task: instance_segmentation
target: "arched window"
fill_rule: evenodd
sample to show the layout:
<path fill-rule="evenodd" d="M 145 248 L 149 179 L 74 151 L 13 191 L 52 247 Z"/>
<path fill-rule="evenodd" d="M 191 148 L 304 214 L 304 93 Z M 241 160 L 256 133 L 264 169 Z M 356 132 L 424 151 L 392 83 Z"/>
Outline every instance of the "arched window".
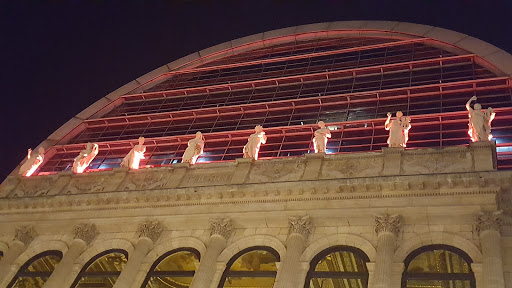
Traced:
<path fill-rule="evenodd" d="M 7 287 L 10 288 L 21 288 L 28 287 L 41 288 L 45 283 L 48 279 L 54 270 L 56 265 L 61 261 L 63 255 L 61 251 L 53 250 L 49 250 L 51 251 L 46 251 L 35 256 L 28 260 L 19 270 Z"/>
<path fill-rule="evenodd" d="M 470 267 L 472 260 L 466 253 L 459 249 L 448 245 L 428 245 L 420 248 L 409 254 L 405 261 L 405 268 L 402 279 L 402 288 L 413 288 L 420 287 L 425 288 L 429 287 L 436 288 L 476 288 L 475 279 Z"/>
<path fill-rule="evenodd" d="M 141 287 L 151 288 L 156 287 L 177 287 L 181 288 L 188 287 L 191 283 L 195 272 L 196 266 L 199 262 L 200 256 L 197 250 L 190 248 L 179 248 L 166 253 L 157 259 L 148 273 Z"/>
<path fill-rule="evenodd" d="M 366 288 L 368 285 L 368 273 L 366 264 L 369 260 L 368 256 L 358 248 L 347 246 L 333 246 L 321 252 L 313 258 L 310 264 L 310 269 L 307 275 L 304 288 L 335 288 L 339 287 L 350 288 Z"/>
<path fill-rule="evenodd" d="M 126 251 L 119 249 L 111 249 L 103 252 L 97 255 L 87 262 L 82 269 L 71 287 L 78 288 L 100 287 L 105 288 L 112 288 L 117 280 L 127 262 L 128 256 Z"/>
<path fill-rule="evenodd" d="M 248 287 L 269 288 L 273 287 L 277 271 L 276 262 L 280 261 L 279 254 L 273 248 L 262 246 L 257 246 L 245 249 L 233 256 L 227 264 L 226 269 L 223 274 L 218 287 L 220 288 L 237 287 Z"/>

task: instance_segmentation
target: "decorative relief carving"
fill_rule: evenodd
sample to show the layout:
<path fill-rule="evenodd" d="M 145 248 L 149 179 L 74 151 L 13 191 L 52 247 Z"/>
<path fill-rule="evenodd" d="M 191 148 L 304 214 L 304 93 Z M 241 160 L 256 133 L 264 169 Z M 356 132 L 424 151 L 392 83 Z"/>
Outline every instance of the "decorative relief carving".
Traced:
<path fill-rule="evenodd" d="M 217 184 L 217 185 L 229 183 L 232 177 L 232 172 L 230 171 L 226 173 L 208 173 L 205 171 L 194 173 L 192 171 L 191 175 L 187 175 L 183 181 L 183 184 L 187 186 L 199 186 Z M 201 172 L 205 172 L 206 173 L 201 173 Z"/>
<path fill-rule="evenodd" d="M 63 194 L 71 194 L 92 193 L 101 192 L 104 190 L 106 177 L 99 177 L 91 175 L 91 176 L 88 175 L 84 177 L 82 176 L 73 178 Z"/>
<path fill-rule="evenodd" d="M 292 181 L 299 180 L 303 174 L 306 166 L 304 160 L 290 161 L 277 161 L 266 161 L 258 162 L 254 163 L 249 176 L 249 181 L 254 182 L 265 182 L 288 181 Z"/>
<path fill-rule="evenodd" d="M 12 192 L 9 196 L 9 198 L 24 197 L 30 197 L 43 196 L 47 194 L 51 188 L 53 180 L 45 177 L 37 177 L 35 178 L 26 178 L 22 180 Z"/>
<path fill-rule="evenodd" d="M 156 242 L 161 235 L 164 230 L 164 226 L 162 225 L 160 221 L 156 220 L 147 219 L 139 224 L 137 232 L 139 237 L 145 237 L 150 239 L 154 242 Z"/>
<path fill-rule="evenodd" d="M 164 172 L 156 172 L 138 171 L 134 171 L 134 173 L 128 173 L 128 174 L 123 190 L 138 190 L 157 189 L 161 188 L 165 183 L 167 179 L 167 174 Z"/>
<path fill-rule="evenodd" d="M 388 232 L 393 233 L 396 237 L 399 234 L 401 226 L 400 216 L 398 215 L 390 215 L 387 213 L 383 215 L 375 215 L 375 221 L 376 225 L 375 227 L 375 231 L 378 235 L 383 232 Z"/>
<path fill-rule="evenodd" d="M 376 176 L 380 175 L 383 169 L 383 158 L 378 156 L 374 157 L 352 158 L 325 159 L 321 172 L 322 178 L 348 178 L 356 176 L 360 177 L 371 176 Z"/>
<path fill-rule="evenodd" d="M 311 233 L 312 225 L 310 221 L 310 217 L 308 216 L 305 216 L 301 217 L 290 217 L 289 219 L 289 223 L 290 227 L 289 230 L 289 234 L 296 233 L 301 235 L 305 238 L 307 238 Z"/>
<path fill-rule="evenodd" d="M 82 223 L 75 226 L 74 226 L 73 230 L 74 238 L 82 240 L 88 244 L 90 244 L 99 233 L 95 224 L 91 223 Z"/>
<path fill-rule="evenodd" d="M 477 233 L 480 233 L 484 231 L 492 230 L 500 232 L 503 222 L 502 216 L 502 212 L 501 210 L 499 211 L 485 211 L 480 213 L 476 218 L 475 224 Z"/>
<path fill-rule="evenodd" d="M 34 239 L 37 235 L 36 231 L 32 225 L 27 225 L 25 226 L 21 226 L 17 227 L 16 226 L 14 239 L 24 243 L 25 246 L 28 246 Z"/>
<path fill-rule="evenodd" d="M 221 217 L 223 218 L 211 219 L 210 221 L 211 231 L 210 235 L 212 236 L 215 235 L 219 235 L 226 239 L 230 239 L 229 238 L 232 234 L 234 230 L 234 227 L 229 217 Z"/>
<path fill-rule="evenodd" d="M 459 152 L 453 151 L 449 153 L 436 153 L 414 154 L 406 154 L 402 155 L 402 159 L 401 174 L 413 174 L 436 173 L 464 172 L 472 170 L 472 154 L 468 151 L 461 151 Z"/>

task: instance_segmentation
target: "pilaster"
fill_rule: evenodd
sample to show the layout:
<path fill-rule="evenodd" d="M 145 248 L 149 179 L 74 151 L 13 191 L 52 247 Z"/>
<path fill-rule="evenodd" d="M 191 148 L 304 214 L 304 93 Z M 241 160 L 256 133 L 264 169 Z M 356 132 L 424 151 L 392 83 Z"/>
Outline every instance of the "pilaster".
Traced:
<path fill-rule="evenodd" d="M 476 218 L 476 231 L 479 233 L 483 259 L 483 268 L 482 266 L 483 275 L 482 279 L 484 284 L 483 287 L 490 288 L 504 288 L 504 282 L 503 265 L 501 249 L 501 237 L 500 232 L 503 220 L 502 219 L 501 211 L 492 212 L 486 211 L 481 213 Z"/>

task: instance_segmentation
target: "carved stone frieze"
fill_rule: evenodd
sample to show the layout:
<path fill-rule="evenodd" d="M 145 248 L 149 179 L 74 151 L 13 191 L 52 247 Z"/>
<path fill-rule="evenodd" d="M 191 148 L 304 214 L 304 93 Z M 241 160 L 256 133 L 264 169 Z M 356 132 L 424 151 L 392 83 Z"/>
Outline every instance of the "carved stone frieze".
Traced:
<path fill-rule="evenodd" d="M 105 189 L 105 181 L 107 177 L 103 176 L 103 177 L 92 177 L 88 175 L 86 176 L 80 175 L 73 178 L 64 192 L 64 194 L 94 193 L 101 192 Z"/>
<path fill-rule="evenodd" d="M 375 227 L 375 231 L 378 235 L 384 232 L 388 232 L 393 233 L 397 237 L 399 233 L 401 228 L 401 223 L 400 216 L 398 215 L 391 215 L 387 213 L 386 214 L 380 215 L 375 215 L 375 221 L 376 225 Z"/>
<path fill-rule="evenodd" d="M 8 198 L 27 197 L 31 197 L 44 196 L 48 193 L 51 188 L 53 182 L 53 178 L 41 177 L 35 177 L 31 179 L 23 179 L 13 190 L 10 194 Z"/>
<path fill-rule="evenodd" d="M 309 216 L 305 216 L 301 217 L 290 217 L 289 220 L 289 234 L 291 234 L 296 233 L 301 235 L 305 238 L 306 238 L 311 234 L 312 226 Z"/>
<path fill-rule="evenodd" d="M 99 233 L 95 224 L 91 223 L 82 223 L 73 227 L 73 230 L 74 238 L 82 240 L 88 244 L 90 244 L 95 238 Z"/>
<path fill-rule="evenodd" d="M 481 232 L 492 230 L 500 232 L 503 222 L 502 213 L 501 209 L 500 211 L 487 211 L 481 212 L 476 218 L 475 225 L 476 231 L 479 233 L 483 233 Z"/>
<path fill-rule="evenodd" d="M 230 183 L 234 171 L 230 168 L 231 169 L 213 169 L 213 171 L 209 171 L 209 169 L 194 169 L 187 171 L 187 174 L 185 175 L 181 186 L 186 186 L 193 187 L 198 186 L 221 185 Z"/>
<path fill-rule="evenodd" d="M 138 170 L 128 173 L 122 190 L 137 190 L 158 189 L 164 186 L 168 177 L 168 171 L 164 171 L 152 172 L 141 170 Z"/>
<path fill-rule="evenodd" d="M 343 158 L 325 159 L 323 166 L 321 170 L 321 178 L 348 178 L 357 176 L 358 177 L 377 176 L 381 174 L 383 169 L 383 163 L 384 165 L 383 157 L 377 156 L 373 157 L 351 157 Z"/>
<path fill-rule="evenodd" d="M 210 219 L 210 225 L 211 231 L 210 235 L 219 235 L 226 239 L 229 239 L 232 234 L 234 230 L 234 227 L 229 217 L 221 217 L 223 218 Z"/>
<path fill-rule="evenodd" d="M 255 162 L 252 167 L 249 177 L 249 182 L 266 182 L 289 181 L 295 181 L 300 179 L 304 172 L 306 165 L 303 159 L 298 159 L 294 161 L 273 160 L 267 161 Z"/>
<path fill-rule="evenodd" d="M 472 171 L 472 156 L 470 151 L 453 151 L 449 153 L 430 153 L 404 154 L 402 157 L 401 174 L 413 174 L 436 173 L 442 172 L 444 173 Z"/>
<path fill-rule="evenodd" d="M 26 226 L 21 226 L 17 227 L 16 226 L 14 239 L 24 243 L 25 246 L 28 246 L 34 239 L 37 235 L 36 231 L 32 225 L 24 225 Z"/>
<path fill-rule="evenodd" d="M 147 219 L 139 224 L 137 231 L 138 236 L 141 237 L 145 237 L 150 239 L 154 242 L 156 242 L 163 232 L 164 231 L 164 227 L 161 222 L 157 220 Z"/>

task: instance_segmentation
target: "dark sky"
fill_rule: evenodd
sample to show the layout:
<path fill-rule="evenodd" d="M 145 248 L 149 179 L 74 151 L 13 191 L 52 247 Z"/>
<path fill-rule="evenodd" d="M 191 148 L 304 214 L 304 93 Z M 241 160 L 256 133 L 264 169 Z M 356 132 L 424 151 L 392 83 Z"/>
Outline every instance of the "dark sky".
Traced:
<path fill-rule="evenodd" d="M 467 34 L 488 42 L 512 53 L 512 0 L 439 1 L 435 0 L 385 1 L 251 1 L 247 0 L 227 1 L 11 1 L 5 0 L 0 3 L 0 81 L 2 137 L 0 149 L 0 183 L 26 155 L 26 149 L 37 145 L 69 119 L 94 102 L 119 87 L 152 70 L 186 55 L 223 42 L 253 34 L 291 26 L 332 21 L 361 20 L 384 20 L 410 22 L 441 27 Z"/>

